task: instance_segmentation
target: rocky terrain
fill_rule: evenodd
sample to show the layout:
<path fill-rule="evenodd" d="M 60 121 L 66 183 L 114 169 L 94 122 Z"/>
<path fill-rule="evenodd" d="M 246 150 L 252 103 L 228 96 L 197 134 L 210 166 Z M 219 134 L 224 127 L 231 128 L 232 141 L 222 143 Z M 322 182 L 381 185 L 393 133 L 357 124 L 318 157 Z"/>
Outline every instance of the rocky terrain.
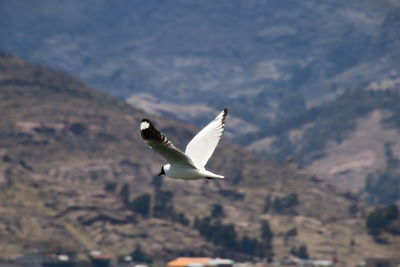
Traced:
<path fill-rule="evenodd" d="M 290 158 L 320 178 L 326 180 L 341 191 L 354 193 L 365 200 L 384 194 L 385 190 L 371 190 L 372 185 L 385 184 L 384 188 L 392 188 L 398 181 L 397 170 L 388 170 L 388 160 L 385 153 L 389 149 L 397 159 L 400 155 L 398 127 L 395 123 L 385 123 L 386 119 L 398 120 L 398 109 L 392 100 L 389 108 L 385 107 L 387 98 L 400 99 L 397 93 L 400 83 L 399 58 L 400 0 L 310 1 L 289 0 L 285 2 L 274 0 L 268 2 L 231 0 L 211 1 L 177 1 L 173 3 L 156 1 L 121 1 L 115 4 L 104 1 L 70 1 L 62 3 L 40 0 L 33 7 L 25 0 L 20 1 L 4 0 L 0 5 L 0 48 L 26 59 L 72 74 L 95 88 L 129 102 L 135 108 L 152 115 L 168 117 L 191 123 L 199 127 L 226 105 L 230 108 L 231 127 L 224 137 L 269 159 L 284 161 Z M 389 200 L 372 202 L 378 204 L 399 201 L 400 193 L 393 193 Z M 380 106 L 374 104 L 367 92 L 375 92 L 374 98 L 382 99 Z M 378 183 L 384 173 L 391 173 L 389 183 Z M 25 129 L 30 126 L 23 121 L 18 124 Z"/>
<path fill-rule="evenodd" d="M 344 94 L 327 104 L 312 108 L 289 119 L 281 121 L 268 129 L 263 136 L 247 137 L 247 140 L 256 140 L 247 144 L 248 149 L 262 154 L 268 158 L 277 158 L 283 160 L 289 157 L 303 165 L 306 169 L 320 177 L 325 179 L 342 191 L 349 191 L 361 195 L 366 199 L 370 198 L 369 194 L 375 195 L 379 191 L 382 198 L 386 195 L 392 195 L 391 200 L 379 201 L 373 204 L 384 204 L 393 203 L 400 200 L 399 192 L 395 189 L 399 183 L 398 168 L 393 162 L 397 162 L 400 157 L 400 128 L 398 122 L 400 97 L 398 85 L 394 83 L 384 89 L 377 90 L 370 87 L 355 90 Z M 387 174 L 386 181 L 376 182 L 376 175 L 381 176 L 383 172 Z M 376 187 L 384 187 L 387 189 L 372 191 L 371 183 L 373 179 Z M 390 193 L 390 187 L 397 192 Z M 246 143 L 246 137 L 240 141 Z M 386 182 L 390 181 L 390 185 Z"/>
<path fill-rule="evenodd" d="M 0 27 L 1 49 L 22 57 L 72 74 L 94 87 L 117 97 L 126 99 L 140 93 L 146 93 L 163 101 L 182 104 L 204 105 L 218 110 L 229 104 L 233 114 L 259 128 L 269 121 L 287 117 L 355 87 L 382 82 L 394 76 L 398 79 L 400 75 L 394 71 L 398 68 L 399 48 L 399 15 L 400 4 L 399 0 L 311 1 L 290 0 L 285 2 L 274 0 L 268 2 L 232 0 L 212 1 L 177 1 L 171 2 L 123 0 L 118 3 L 110 3 L 106 1 L 69 1 L 62 4 L 43 0 L 37 1 L 33 8 L 26 0 L 16 2 L 8 0 L 2 2 Z"/>
<path fill-rule="evenodd" d="M 154 177 L 164 161 L 143 144 L 138 129 L 140 119 L 147 115 L 125 103 L 88 88 L 85 84 L 59 72 L 25 62 L 2 52 L 0 59 L 0 137 L 0 258 L 16 258 L 24 251 L 53 248 L 75 251 L 82 257 L 87 250 L 100 249 L 114 256 L 130 253 L 139 246 L 154 259 L 167 260 L 179 255 L 195 255 L 228 256 L 239 260 L 259 257 L 249 247 L 248 242 L 271 242 L 271 247 L 264 247 L 276 260 L 289 256 L 293 248 L 306 245 L 310 257 L 330 259 L 333 252 L 345 263 L 356 262 L 368 256 L 391 257 L 398 252 L 398 241 L 395 236 L 388 236 L 385 244 L 376 243 L 367 232 L 365 225 L 366 207 L 350 195 L 337 193 L 330 185 L 289 164 L 282 164 L 266 161 L 224 140 L 209 163 L 209 169 L 225 175 L 227 179 L 219 181 L 196 181 L 190 182 Z M 176 121 L 150 115 L 159 128 L 167 134 L 178 147 L 182 147 L 196 131 L 195 127 Z M 211 229 L 224 229 L 236 247 L 209 238 L 200 225 L 211 215 Z M 265 225 L 267 221 L 274 236 L 266 234 Z"/>

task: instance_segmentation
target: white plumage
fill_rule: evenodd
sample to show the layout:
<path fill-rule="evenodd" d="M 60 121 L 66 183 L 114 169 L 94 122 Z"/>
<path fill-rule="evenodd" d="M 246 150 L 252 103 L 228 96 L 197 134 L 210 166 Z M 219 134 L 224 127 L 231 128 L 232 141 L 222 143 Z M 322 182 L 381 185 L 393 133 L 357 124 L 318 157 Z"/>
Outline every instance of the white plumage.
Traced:
<path fill-rule="evenodd" d="M 146 144 L 163 156 L 169 163 L 163 166 L 159 175 L 164 174 L 172 178 L 183 179 L 189 179 L 187 180 L 206 178 L 210 179 L 217 178 L 224 178 L 224 176 L 216 174 L 206 170 L 205 166 L 215 149 L 221 137 L 223 131 L 228 110 L 225 108 L 220 114 L 197 134 L 188 144 L 186 148 L 185 153 L 175 147 L 168 138 L 156 129 L 148 119 L 143 119 L 140 126 L 141 134 Z"/>

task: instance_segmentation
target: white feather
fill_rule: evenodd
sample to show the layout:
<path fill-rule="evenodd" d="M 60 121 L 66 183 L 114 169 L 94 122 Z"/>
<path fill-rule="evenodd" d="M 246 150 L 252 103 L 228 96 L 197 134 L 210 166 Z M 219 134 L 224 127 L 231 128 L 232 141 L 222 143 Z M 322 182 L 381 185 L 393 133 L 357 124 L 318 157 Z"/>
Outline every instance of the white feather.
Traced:
<path fill-rule="evenodd" d="M 150 124 L 147 122 L 145 121 L 141 123 L 140 128 L 141 131 L 145 129 L 149 128 Z"/>
<path fill-rule="evenodd" d="M 204 167 L 213 153 L 221 137 L 222 133 L 224 129 L 224 124 L 225 118 L 227 114 L 227 110 L 224 110 L 212 121 L 199 132 L 188 144 L 186 148 L 185 153 L 193 162 L 197 168 L 204 168 Z"/>

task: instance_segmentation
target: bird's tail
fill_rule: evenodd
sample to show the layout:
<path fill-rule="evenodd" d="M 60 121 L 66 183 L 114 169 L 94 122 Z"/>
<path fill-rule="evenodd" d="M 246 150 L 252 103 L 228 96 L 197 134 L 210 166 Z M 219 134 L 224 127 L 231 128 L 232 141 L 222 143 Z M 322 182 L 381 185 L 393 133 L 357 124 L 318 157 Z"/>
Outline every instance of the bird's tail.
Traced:
<path fill-rule="evenodd" d="M 206 171 L 206 173 L 205 178 L 210 179 L 223 179 L 224 177 L 224 176 L 212 173 L 213 172 Z"/>

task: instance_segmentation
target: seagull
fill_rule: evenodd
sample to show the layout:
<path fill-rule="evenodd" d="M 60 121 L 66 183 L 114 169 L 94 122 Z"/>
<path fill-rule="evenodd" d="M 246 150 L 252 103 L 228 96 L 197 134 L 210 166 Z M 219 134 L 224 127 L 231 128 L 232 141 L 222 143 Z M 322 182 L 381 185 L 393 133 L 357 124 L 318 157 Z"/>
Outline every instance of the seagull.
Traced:
<path fill-rule="evenodd" d="M 175 147 L 169 139 L 165 135 L 158 131 L 148 119 L 142 119 L 140 126 L 141 135 L 147 145 L 160 154 L 167 160 L 169 164 L 164 165 L 161 169 L 159 176 L 164 175 L 176 179 L 193 180 L 206 178 L 207 179 L 224 178 L 224 176 L 213 173 L 205 169 L 206 164 L 213 153 L 219 141 L 225 126 L 225 120 L 229 110 L 226 107 L 219 115 L 199 132 L 194 137 L 188 144 L 184 153 Z"/>

